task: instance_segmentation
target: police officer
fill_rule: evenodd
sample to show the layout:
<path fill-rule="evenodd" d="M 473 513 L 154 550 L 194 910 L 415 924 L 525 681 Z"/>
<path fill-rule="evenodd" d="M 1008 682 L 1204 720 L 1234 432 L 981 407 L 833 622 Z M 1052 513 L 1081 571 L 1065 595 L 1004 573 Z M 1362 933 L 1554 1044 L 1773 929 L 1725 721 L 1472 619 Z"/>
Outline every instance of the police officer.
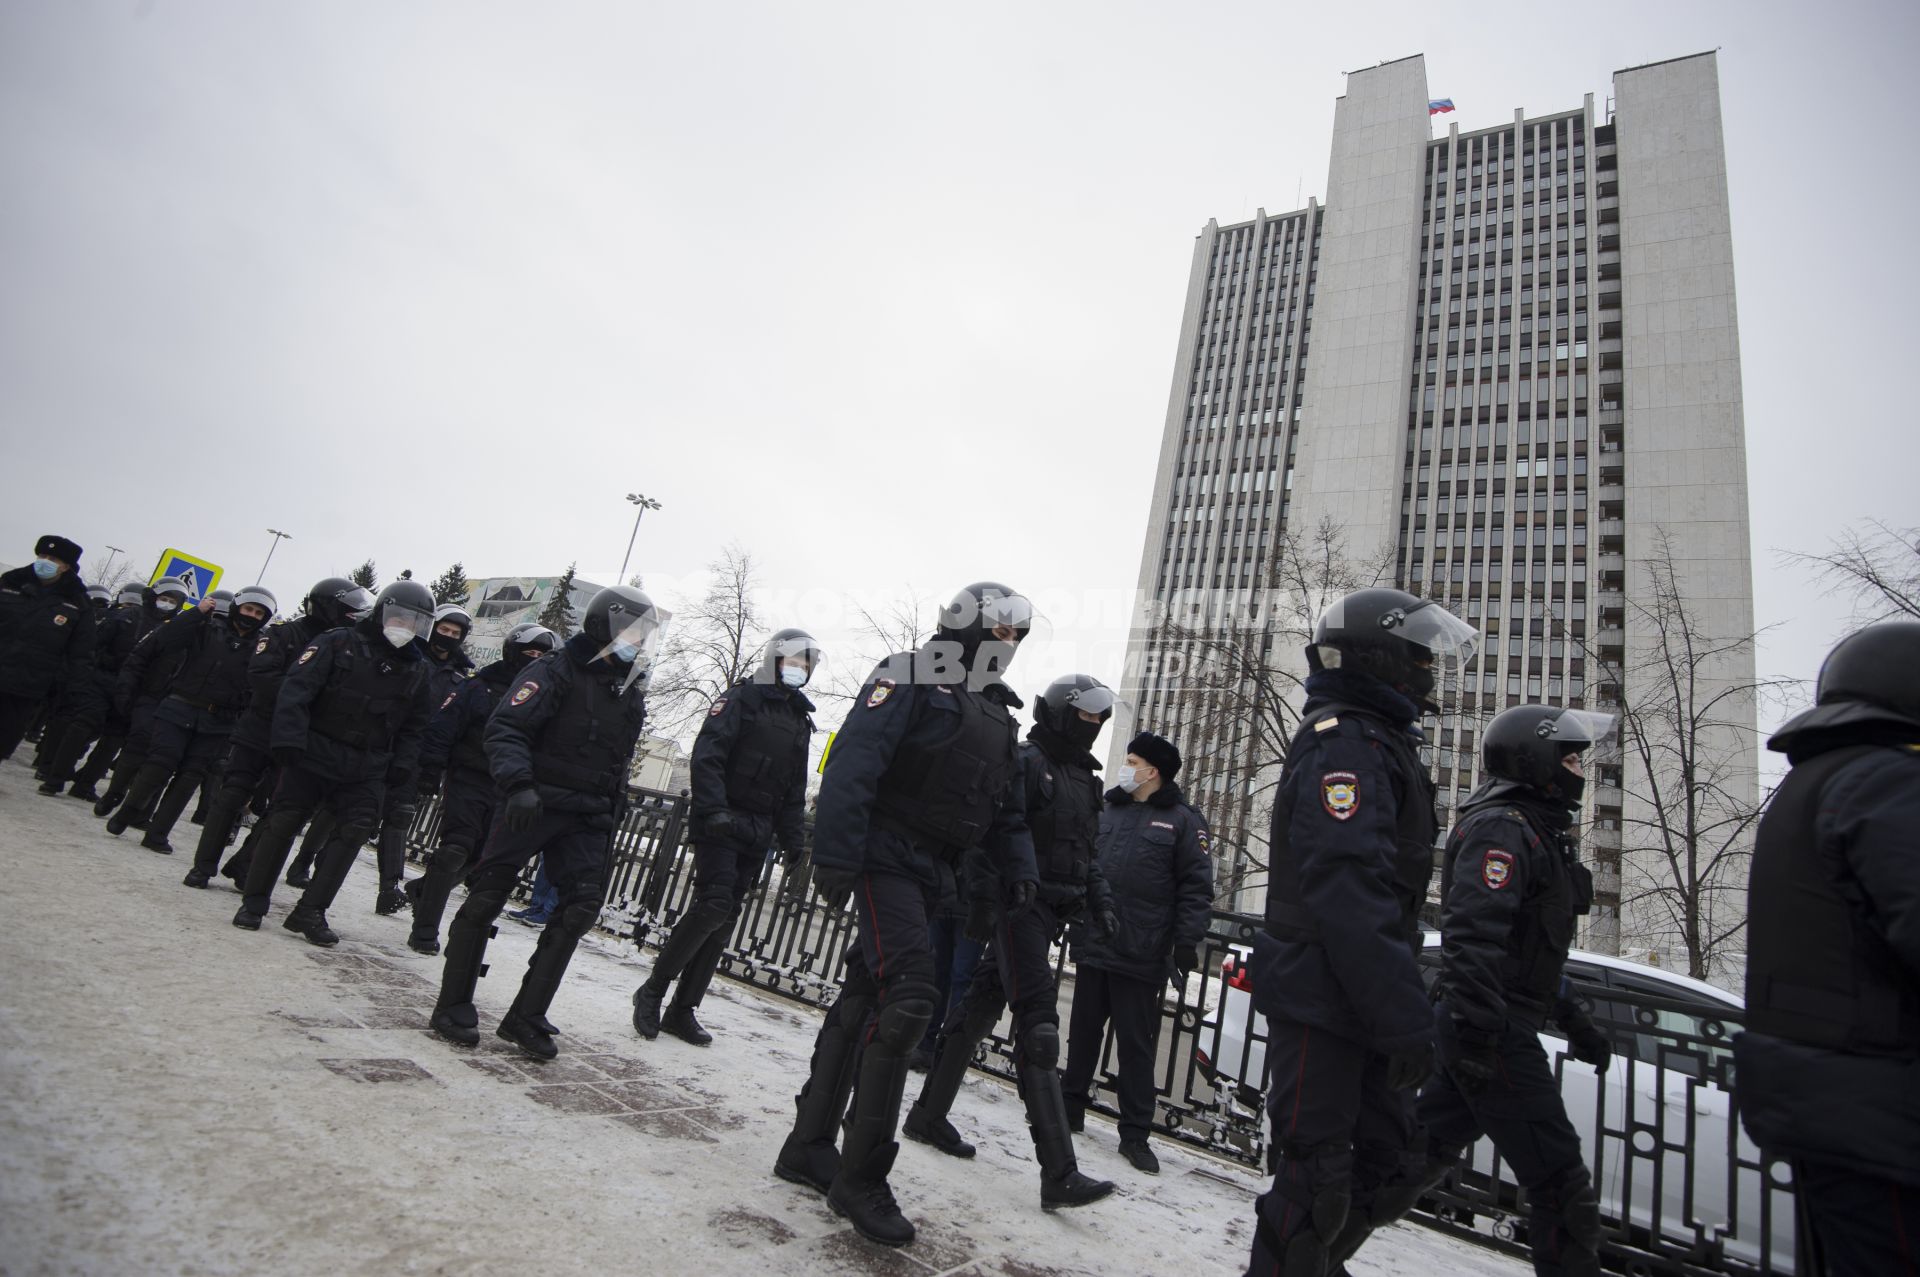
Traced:
<path fill-rule="evenodd" d="M 112 714 L 116 723 L 125 725 L 121 745 L 113 760 L 113 775 L 107 791 L 93 806 L 94 815 L 104 817 L 121 804 L 144 761 L 149 747 L 153 716 L 172 677 L 188 653 L 185 647 L 171 648 L 169 657 L 153 660 L 155 635 L 167 624 L 192 612 L 192 595 L 186 583 L 174 578 L 164 578 L 153 586 L 153 614 L 151 624 L 122 665 L 113 697 Z M 80 774 L 84 781 L 92 770 L 91 762 Z"/>
<path fill-rule="evenodd" d="M 1149 1142 L 1154 1112 L 1154 1062 L 1161 1023 L 1162 992 L 1170 976 L 1182 981 L 1197 966 L 1211 913 L 1213 884 L 1208 825 L 1176 783 L 1182 760 L 1172 741 L 1144 731 L 1133 738 L 1099 819 L 1096 860 L 1113 897 L 1116 925 L 1104 935 L 1081 935 L 1075 946 L 1077 973 L 1064 1086 L 1070 1128 L 1081 1130 L 1107 1023 L 1111 1019 L 1119 1065 L 1115 1086 L 1119 1110 L 1119 1151 L 1138 1172 L 1157 1175 L 1160 1166 Z"/>
<path fill-rule="evenodd" d="M 89 767 L 95 779 L 104 773 L 120 743 L 107 733 L 118 672 L 149 624 L 146 587 L 131 581 L 120 588 L 113 607 L 97 619 L 96 639 L 91 663 L 82 676 L 89 686 L 86 695 L 74 698 L 61 735 L 50 755 L 40 793 L 57 796 L 72 782 L 71 796 L 91 803 L 99 800 L 93 782 L 76 776 L 76 766 L 91 743 L 105 752 L 96 771 Z"/>
<path fill-rule="evenodd" d="M 1536 704 L 1507 709 L 1488 723 L 1481 740 L 1485 782 L 1465 801 L 1444 853 L 1441 890 L 1442 968 L 1436 987 L 1436 1030 L 1441 1067 L 1419 1096 L 1416 1113 L 1428 1136 L 1428 1164 L 1417 1183 L 1387 1185 L 1376 1196 L 1372 1222 L 1353 1213 L 1332 1251 L 1337 1264 L 1359 1249 L 1371 1224 L 1404 1211 L 1484 1133 L 1527 1191 L 1530 1213 L 1527 1233 L 1536 1273 L 1598 1276 L 1598 1206 L 1578 1135 L 1566 1113 L 1558 1081 L 1537 1034 L 1550 1018 L 1566 1033 L 1572 1056 L 1604 1072 L 1613 1054 L 1608 1039 L 1569 994 L 1562 971 L 1578 920 L 1592 905 L 1592 874 L 1577 860 L 1570 830 L 1584 791 L 1583 751 L 1611 737 L 1614 716 Z"/>
<path fill-rule="evenodd" d="M 775 1163 L 779 1177 L 826 1192 L 829 1205 L 872 1241 L 896 1247 L 913 1241 L 914 1228 L 901 1214 L 887 1180 L 899 1146 L 893 1141 L 910 1058 L 936 1005 L 928 918 L 964 854 L 984 841 L 1008 859 L 999 868 L 1015 909 L 1031 902 L 1037 878 L 1023 827 L 1014 710 L 1021 702 L 1000 676 L 1033 622 L 1030 602 L 1003 585 L 984 581 L 961 590 L 943 610 L 934 638 L 916 650 L 889 657 L 866 682 L 836 740 L 818 800 L 812 855 L 817 889 L 830 903 L 854 899 L 858 942 L 848 955 L 845 981 L 816 1039 L 808 1080 L 796 1100 L 797 1120 Z M 844 1153 L 834 1145 L 858 1069 L 857 1099 L 847 1119 Z"/>
<path fill-rule="evenodd" d="M 1301 723 L 1286 756 L 1272 819 L 1266 926 L 1255 938 L 1251 972 L 1254 1006 L 1269 1019 L 1273 1186 L 1259 1198 L 1249 1274 L 1319 1277 L 1350 1214 L 1368 1219 L 1381 1183 L 1417 1177 L 1425 1154 L 1413 1148 L 1413 1093 L 1433 1068 L 1434 1016 L 1418 970 L 1419 914 L 1432 876 L 1437 832 L 1433 787 L 1420 758 L 1422 713 L 1431 711 L 1441 660 L 1469 658 L 1477 633 L 1440 606 L 1399 590 L 1371 587 L 1344 596 L 1321 615 L 1306 654 L 1309 668 Z"/>
<path fill-rule="evenodd" d="M 1089 752 L 1114 708 L 1113 691 L 1089 675 L 1075 674 L 1053 680 L 1035 706 L 1035 723 L 1018 752 L 1029 833 L 1039 881 L 1034 903 L 1020 911 L 1005 910 L 1001 879 L 984 857 L 971 854 L 966 892 L 971 902 L 969 932 L 988 937 L 986 953 L 960 1001 L 948 1012 L 922 1092 L 902 1124 L 908 1137 L 959 1158 L 972 1158 L 976 1150 L 951 1126 L 948 1115 L 976 1049 L 1012 999 L 1015 1072 L 1042 1173 L 1042 1209 L 1084 1205 L 1107 1196 L 1115 1185 L 1083 1175 L 1078 1168 L 1059 1076 L 1060 1036 L 1052 949 L 1068 920 L 1090 915 L 1103 935 L 1118 929 L 1112 901 L 1095 858 L 1101 811 L 1098 763 Z"/>
<path fill-rule="evenodd" d="M 1791 1161 L 1795 1186 L 1828 1274 L 1846 1277 L 1920 1270 L 1920 845 L 1920 621 L 1901 619 L 1874 623 L 1845 638 L 1830 652 L 1818 675 L 1816 706 L 1788 721 L 1768 743 L 1792 763 L 1757 831 L 1749 882 L 1746 1031 L 1734 1038 L 1737 1104 L 1749 1134 L 1764 1153 Z"/>
<path fill-rule="evenodd" d="M 388 785 L 376 847 L 380 884 L 374 912 L 385 917 L 407 908 L 410 900 L 402 891 L 407 841 L 420 801 L 418 782 L 402 786 Z M 456 604 L 443 604 L 434 609 L 432 629 L 427 638 L 429 702 L 438 710 L 458 686 L 470 676 L 473 665 L 463 646 L 472 625 L 472 615 Z"/>
<path fill-rule="evenodd" d="M 749 888 L 755 883 L 775 838 L 793 864 L 804 856 L 805 776 L 813 706 L 802 690 L 818 668 L 822 652 L 803 629 L 782 629 L 769 640 L 755 675 L 736 684 L 712 704 L 693 747 L 691 766 L 695 877 L 693 901 L 661 949 L 647 980 L 633 994 L 633 1025 L 644 1038 L 653 1039 L 661 1029 L 694 1045 L 707 1046 L 712 1038 L 695 1017 Z M 678 979 L 675 997 L 663 1018 L 661 1008 L 668 986 Z"/>
<path fill-rule="evenodd" d="M 35 777 L 44 784 L 51 778 L 50 766 L 59 751 L 70 724 L 77 715 L 84 714 L 95 702 L 96 689 L 88 666 L 82 666 L 72 672 L 77 676 L 71 685 L 61 684 L 56 698 L 51 698 L 34 755 Z M 96 653 L 98 646 L 98 626 L 112 606 L 114 594 L 103 586 L 91 583 L 84 588 L 96 621 Z"/>
<path fill-rule="evenodd" d="M 581 630 L 553 653 L 529 664 L 488 720 L 484 740 L 491 774 L 502 797 L 478 864 L 468 877 L 469 894 L 449 928 L 440 994 L 430 1022 L 435 1032 L 459 1045 L 476 1045 L 480 1039 L 474 993 L 490 931 L 526 864 L 538 854 L 559 894 L 559 906 L 543 928 L 516 997 L 495 1032 L 538 1060 L 559 1054 L 547 1013 L 578 943 L 597 920 L 609 881 L 613 835 L 626 804 L 627 775 L 647 716 L 644 689 L 664 619 L 646 594 L 632 587 L 617 586 L 597 592 L 584 611 Z"/>
<path fill-rule="evenodd" d="M 383 588 L 368 616 L 350 627 L 326 631 L 303 648 L 280 688 L 271 728 L 271 749 L 280 774 L 233 926 L 257 931 L 270 904 L 273 887 L 297 831 L 323 802 L 335 812 L 339 826 L 308 889 L 282 924 L 323 947 L 339 942 L 324 914 L 378 818 L 384 785 L 411 782 L 421 739 L 430 712 L 424 639 L 431 628 L 433 600 L 425 585 L 402 579 Z"/>
<path fill-rule="evenodd" d="M 272 593 L 257 585 L 240 590 L 224 619 L 215 612 L 212 599 L 156 634 L 152 643 L 139 646 L 128 661 L 127 679 L 137 680 L 142 663 L 169 660 L 178 652 L 180 663 L 154 713 L 148 750 L 123 805 L 108 818 L 107 830 L 118 837 L 130 824 L 141 823 L 146 832 L 141 845 L 164 855 L 173 852 L 167 836 L 192 794 L 227 750 L 234 725 L 252 693 L 246 672 L 257 632 L 278 608 Z"/>
<path fill-rule="evenodd" d="M 210 881 L 248 803 L 256 800 L 275 770 L 270 735 L 281 684 L 305 648 L 320 635 L 365 617 L 374 603 L 374 594 L 343 577 L 328 577 L 317 582 L 304 598 L 302 615 L 269 627 L 254 644 L 246 666 L 250 695 L 246 712 L 240 717 L 231 734 L 218 792 L 214 796 L 196 848 L 194 864 L 183 880 L 183 885 L 203 889 Z M 237 886 L 243 885 L 251 857 L 245 846 L 224 870 Z"/>
<path fill-rule="evenodd" d="M 529 663 L 556 650 L 559 638 L 542 625 L 527 623 L 514 627 L 503 642 L 501 659 L 481 668 L 473 678 L 460 681 L 443 698 L 428 727 L 421 758 L 421 795 L 441 792 L 438 845 L 421 876 L 406 881 L 404 891 L 412 906 L 413 921 L 408 943 L 414 951 L 431 956 L 440 953 L 439 927 L 450 893 L 486 835 L 496 798 L 484 745 L 484 734 L 491 714 Z"/>
<path fill-rule="evenodd" d="M 34 563 L 0 574 L 0 762 L 11 756 L 51 693 L 63 684 L 84 682 L 95 642 L 95 613 L 77 569 L 83 548 L 65 537 L 49 534 L 36 541 Z"/>

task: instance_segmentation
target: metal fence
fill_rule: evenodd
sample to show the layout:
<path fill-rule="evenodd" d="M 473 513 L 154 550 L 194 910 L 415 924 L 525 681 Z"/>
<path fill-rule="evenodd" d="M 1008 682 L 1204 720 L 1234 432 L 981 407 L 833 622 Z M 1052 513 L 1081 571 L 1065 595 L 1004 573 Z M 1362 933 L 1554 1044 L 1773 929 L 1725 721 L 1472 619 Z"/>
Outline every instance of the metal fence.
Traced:
<path fill-rule="evenodd" d="M 1795 1199 L 1787 1166 L 1760 1156 L 1733 1116 L 1731 1035 L 1741 1026 L 1738 1014 L 1703 1014 L 1700 1008 L 1627 987 L 1602 968 L 1574 965 L 1576 989 L 1615 1044 L 1615 1063 L 1604 1076 L 1568 1058 L 1559 1040 L 1546 1040 L 1573 1123 L 1580 1131 L 1606 1221 L 1605 1266 L 1630 1274 L 1780 1274 L 1796 1272 Z M 1171 1139 L 1264 1171 L 1269 1140 L 1264 1114 L 1266 1025 L 1252 1007 L 1240 968 L 1260 919 L 1215 911 L 1197 972 L 1167 985 L 1156 1052 L 1157 1127 Z M 853 915 L 818 901 L 804 866 L 791 869 L 769 861 L 748 896 L 722 961 L 722 973 L 784 997 L 824 1007 L 837 993 L 853 931 Z M 615 835 L 615 857 L 599 929 L 656 949 L 691 902 L 694 860 L 686 843 L 687 799 L 633 790 L 630 809 Z M 1525 1198 L 1486 1140 L 1414 1212 L 1420 1222 L 1506 1250 L 1525 1248 Z M 1010 1080 L 1014 1072 L 1005 1017 L 976 1059 L 976 1067 Z M 409 856 L 423 860 L 438 839 L 438 800 L 422 805 L 410 835 Z M 1094 1109 L 1113 1115 L 1111 1030 L 1103 1044 Z M 1068 1020 L 1076 973 L 1064 944 L 1055 953 L 1063 1023 Z M 518 891 L 525 897 L 532 881 L 531 866 Z"/>

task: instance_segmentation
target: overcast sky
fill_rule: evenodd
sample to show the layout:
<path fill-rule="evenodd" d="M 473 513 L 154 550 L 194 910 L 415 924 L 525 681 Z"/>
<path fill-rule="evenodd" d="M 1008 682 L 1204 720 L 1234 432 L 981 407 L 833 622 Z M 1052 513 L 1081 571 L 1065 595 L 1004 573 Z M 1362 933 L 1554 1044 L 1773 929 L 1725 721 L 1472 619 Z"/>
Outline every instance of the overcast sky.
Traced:
<path fill-rule="evenodd" d="M 0 5 L 0 416 L 6 455 L 0 562 L 23 562 L 46 530 L 76 538 L 96 569 L 118 544 L 146 571 L 169 544 L 224 564 L 230 585 L 255 578 L 275 527 L 290 532 L 266 579 L 288 605 L 317 577 L 375 557 L 385 580 L 404 567 L 427 579 L 458 558 L 476 575 L 579 573 L 611 582 L 628 541 L 634 489 L 665 503 L 642 527 L 634 565 L 667 595 L 732 539 L 762 558 L 768 585 L 793 593 L 949 591 L 984 576 L 1050 595 L 1129 591 L 1137 571 L 1193 237 L 1205 222 L 1289 210 L 1323 193 L 1333 104 L 1347 71 L 1419 51 L 1464 131 L 1607 98 L 1614 69 L 1718 47 L 1731 175 L 1759 620 L 1784 624 L 1761 654 L 1762 672 L 1810 676 L 1841 617 L 1775 550 L 1820 547 L 1851 518 L 1915 519 L 1916 185 L 1910 72 L 1920 51 L 1920 7 L 1911 3 L 1515 5 L 1048 4 L 948 6 L 122 2 Z M 1123 633 L 1067 658 L 1117 677 Z M 1023 658 L 1026 687 L 1062 671 Z M 1088 628 L 1062 603 L 1062 633 Z"/>

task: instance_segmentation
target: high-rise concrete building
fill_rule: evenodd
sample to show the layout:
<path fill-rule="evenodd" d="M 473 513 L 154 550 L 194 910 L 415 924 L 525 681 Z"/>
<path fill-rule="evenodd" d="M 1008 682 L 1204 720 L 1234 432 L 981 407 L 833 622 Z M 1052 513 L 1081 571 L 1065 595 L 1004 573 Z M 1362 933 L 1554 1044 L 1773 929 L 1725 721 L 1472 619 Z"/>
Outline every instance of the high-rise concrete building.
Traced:
<path fill-rule="evenodd" d="M 1477 783 L 1476 729 L 1499 708 L 1531 700 L 1616 711 L 1664 696 L 1649 657 L 1674 621 L 1653 578 L 1666 565 L 1696 632 L 1720 651 L 1698 664 L 1688 697 L 1729 693 L 1694 733 L 1728 795 L 1757 794 L 1752 700 L 1751 585 L 1741 387 L 1716 59 L 1710 53 L 1617 72 L 1610 100 L 1433 137 L 1424 59 L 1417 56 L 1350 74 L 1336 113 L 1325 205 L 1203 230 L 1196 243 L 1139 582 L 1159 611 L 1135 626 L 1125 689 L 1140 722 L 1173 736 L 1189 757 L 1185 780 L 1214 825 L 1219 880 L 1242 910 L 1260 906 L 1271 793 L 1298 692 L 1305 629 L 1327 595 L 1375 579 L 1441 600 L 1484 632 L 1481 654 L 1447 690 L 1445 714 L 1426 723 L 1444 814 Z M 1586 847 L 1599 897 L 1583 940 L 1593 948 L 1673 951 L 1671 893 L 1661 894 L 1653 800 L 1673 789 L 1625 747 L 1593 768 Z M 1742 908 L 1741 880 L 1692 892 L 1710 912 Z"/>

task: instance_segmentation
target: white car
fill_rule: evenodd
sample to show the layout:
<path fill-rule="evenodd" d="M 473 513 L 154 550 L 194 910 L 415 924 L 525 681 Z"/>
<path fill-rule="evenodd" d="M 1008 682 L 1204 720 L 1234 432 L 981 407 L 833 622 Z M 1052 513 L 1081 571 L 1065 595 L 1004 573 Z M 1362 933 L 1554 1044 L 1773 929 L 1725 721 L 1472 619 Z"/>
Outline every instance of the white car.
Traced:
<path fill-rule="evenodd" d="M 1558 1074 L 1567 1111 L 1580 1136 L 1611 1233 L 1632 1247 L 1656 1243 L 1663 1253 L 1681 1249 L 1703 1260 L 1716 1249 L 1744 1264 L 1759 1265 L 1764 1248 L 1772 1272 L 1793 1272 L 1793 1199 L 1785 1183 L 1768 1192 L 1763 1160 L 1732 1114 L 1730 1038 L 1738 1023 L 1718 1017 L 1743 1012 L 1742 999 L 1702 981 L 1604 955 L 1573 951 L 1565 968 L 1577 994 L 1591 1004 L 1593 1017 L 1614 1036 L 1615 1058 L 1605 1076 L 1566 1055 L 1567 1044 L 1551 1024 L 1539 1036 Z M 1265 1089 L 1266 1020 L 1252 1009 L 1244 947 L 1236 946 L 1222 961 L 1219 1005 L 1202 1016 L 1196 1033 L 1195 1062 L 1226 1102 L 1257 1114 Z M 1496 1172 L 1493 1144 L 1482 1138 L 1470 1152 L 1471 1171 L 1510 1214 L 1516 1182 L 1503 1163 Z M 1422 966 L 1430 984 L 1438 969 L 1440 935 L 1427 932 Z"/>

